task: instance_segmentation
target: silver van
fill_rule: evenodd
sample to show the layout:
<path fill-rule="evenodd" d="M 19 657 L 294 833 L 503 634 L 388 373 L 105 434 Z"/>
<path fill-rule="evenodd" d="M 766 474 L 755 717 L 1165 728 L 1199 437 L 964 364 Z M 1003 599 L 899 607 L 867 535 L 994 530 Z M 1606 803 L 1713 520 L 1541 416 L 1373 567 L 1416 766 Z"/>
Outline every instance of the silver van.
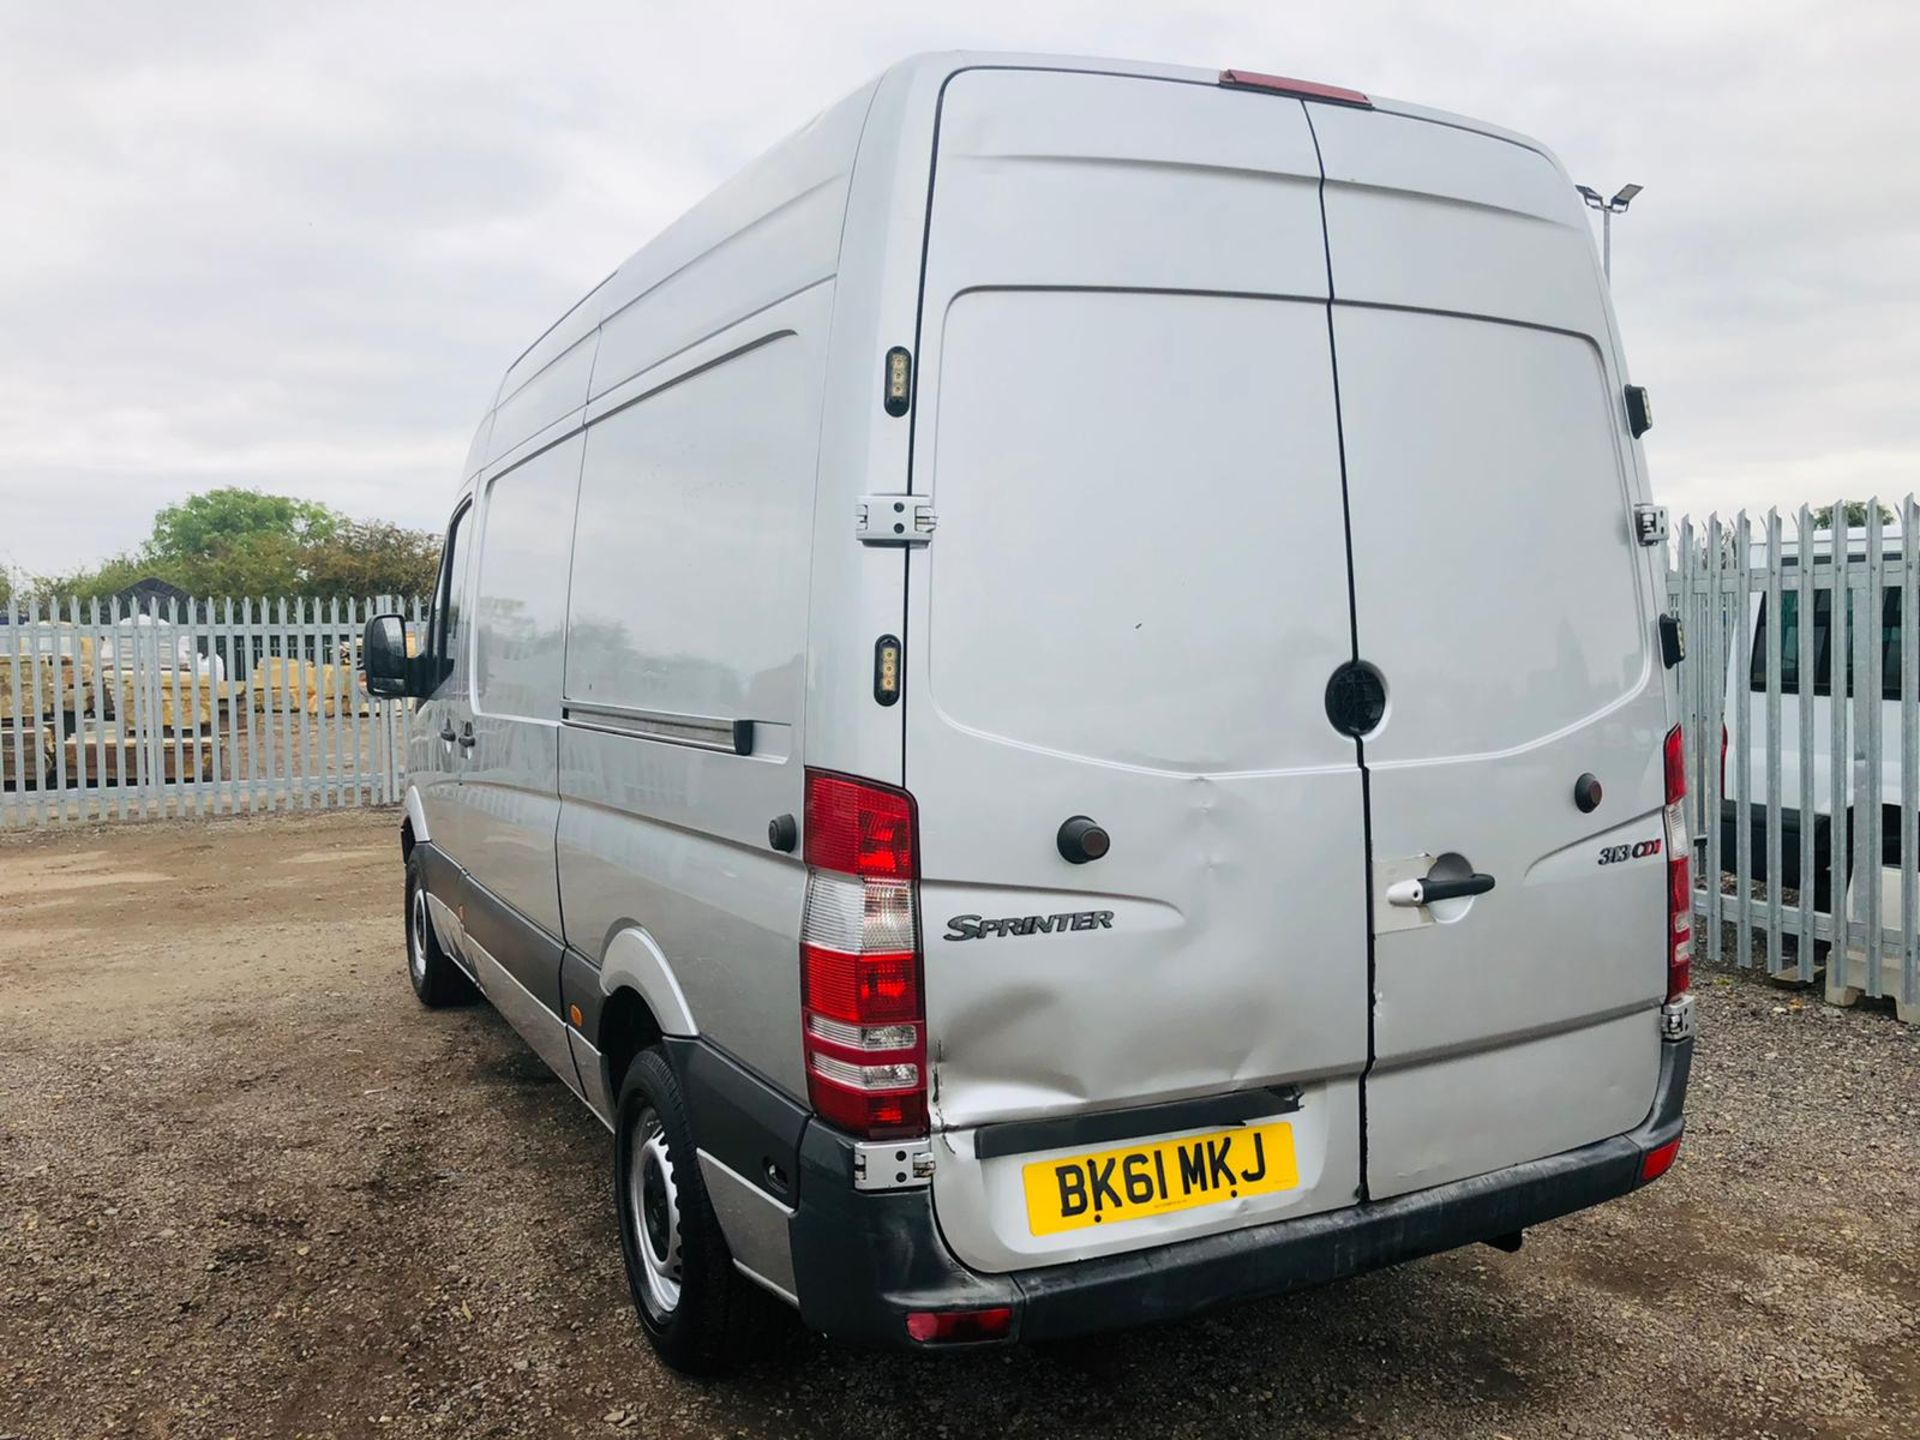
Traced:
<path fill-rule="evenodd" d="M 373 621 L 363 647 L 372 690 L 419 697 L 402 835 L 412 984 L 429 1006 L 482 992 L 614 1133 L 614 1191 L 638 1317 L 669 1364 L 711 1373 L 741 1355 L 770 1305 L 845 1340 L 927 1348 L 1064 1337 L 1325 1281 L 1478 1240 L 1514 1246 L 1524 1228 L 1630 1191 L 1661 1174 L 1678 1148 L 1692 1035 L 1681 750 L 1639 429 L 1644 428 L 1579 198 L 1556 160 L 1530 140 L 1449 115 L 1277 76 L 1046 57 L 947 54 L 904 61 L 761 158 L 596 286 L 507 370 L 463 472 L 423 655 L 409 662 L 397 616 Z"/>

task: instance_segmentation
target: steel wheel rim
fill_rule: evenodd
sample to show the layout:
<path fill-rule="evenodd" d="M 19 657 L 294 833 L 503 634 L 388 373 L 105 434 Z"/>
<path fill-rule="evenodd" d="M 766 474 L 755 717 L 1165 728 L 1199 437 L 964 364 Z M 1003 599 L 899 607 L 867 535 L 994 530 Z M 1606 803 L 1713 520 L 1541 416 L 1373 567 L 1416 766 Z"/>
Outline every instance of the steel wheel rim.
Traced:
<path fill-rule="evenodd" d="M 410 971 L 416 982 L 424 980 L 427 967 L 426 940 L 428 917 L 424 890 L 416 888 L 413 899 L 409 943 L 409 963 Z"/>
<path fill-rule="evenodd" d="M 677 1194 L 663 1126 L 657 1112 L 649 1104 L 637 1110 L 630 1131 L 627 1185 L 634 1245 L 640 1257 L 643 1279 L 643 1296 L 648 1312 L 656 1322 L 665 1322 L 677 1308 L 681 1294 L 682 1256 Z"/>

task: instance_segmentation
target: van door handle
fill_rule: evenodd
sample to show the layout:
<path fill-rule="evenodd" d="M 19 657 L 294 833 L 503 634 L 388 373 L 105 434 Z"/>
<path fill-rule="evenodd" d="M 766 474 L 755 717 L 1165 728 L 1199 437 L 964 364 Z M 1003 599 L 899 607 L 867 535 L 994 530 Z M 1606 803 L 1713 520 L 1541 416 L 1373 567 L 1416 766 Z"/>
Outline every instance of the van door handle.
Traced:
<path fill-rule="evenodd" d="M 1389 905 L 1408 908 L 1424 906 L 1439 901 L 1477 896 L 1495 889 L 1495 877 L 1482 873 L 1474 873 L 1465 877 L 1412 879 L 1395 882 L 1386 890 Z"/>
<path fill-rule="evenodd" d="M 477 744 L 472 721 L 465 721 L 462 726 L 458 741 L 459 745 L 464 749 L 471 749 Z"/>
<path fill-rule="evenodd" d="M 446 722 L 439 732 L 439 739 L 448 744 L 454 744 L 458 738 L 451 722 Z"/>

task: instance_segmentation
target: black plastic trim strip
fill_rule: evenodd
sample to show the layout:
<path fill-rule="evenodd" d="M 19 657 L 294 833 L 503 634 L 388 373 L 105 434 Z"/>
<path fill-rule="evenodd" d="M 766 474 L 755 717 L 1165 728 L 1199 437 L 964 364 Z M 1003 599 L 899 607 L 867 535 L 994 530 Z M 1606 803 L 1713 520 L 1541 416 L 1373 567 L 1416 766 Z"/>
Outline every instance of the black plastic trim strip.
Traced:
<path fill-rule="evenodd" d="M 414 852 L 419 855 L 424 886 L 428 894 L 457 911 L 462 899 L 464 874 L 455 861 L 430 840 L 416 841 Z"/>
<path fill-rule="evenodd" d="M 1127 1109 L 984 1125 L 975 1132 L 974 1153 L 979 1161 L 1052 1149 L 1081 1148 L 1211 1126 L 1238 1125 L 1255 1119 L 1297 1112 L 1301 1105 L 1300 1091 L 1293 1087 L 1265 1087 Z"/>
<path fill-rule="evenodd" d="M 667 1037 L 663 1043 L 687 1102 L 695 1145 L 784 1205 L 793 1206 L 799 1192 L 800 1142 L 810 1112 L 704 1039 Z"/>
<path fill-rule="evenodd" d="M 742 756 L 752 755 L 755 721 L 654 712 L 618 706 L 571 702 L 562 706 L 562 723 L 578 728 Z"/>
<path fill-rule="evenodd" d="M 468 934 L 531 995 L 555 1016 L 563 1018 L 560 978 L 563 944 L 467 874 L 464 892 L 466 907 L 464 922 Z"/>

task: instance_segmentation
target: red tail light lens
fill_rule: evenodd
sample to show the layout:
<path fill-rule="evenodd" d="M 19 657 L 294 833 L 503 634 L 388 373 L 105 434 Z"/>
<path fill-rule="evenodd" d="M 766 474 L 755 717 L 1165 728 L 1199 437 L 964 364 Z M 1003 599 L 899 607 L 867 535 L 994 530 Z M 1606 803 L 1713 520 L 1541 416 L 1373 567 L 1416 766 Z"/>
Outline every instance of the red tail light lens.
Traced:
<path fill-rule="evenodd" d="M 1643 1185 L 1661 1177 L 1672 1167 L 1681 1144 L 1681 1137 L 1677 1137 L 1645 1153 L 1643 1157 L 1639 1175 L 1639 1183 Z"/>
<path fill-rule="evenodd" d="M 801 928 L 803 1042 L 811 1102 L 825 1120 L 864 1138 L 891 1139 L 927 1133 L 925 1028 L 912 799 L 905 792 L 843 776 L 807 773 L 805 857 L 810 870 Z"/>
<path fill-rule="evenodd" d="M 921 1013 L 917 956 L 913 954 L 851 955 L 803 943 L 807 1004 L 812 1015 L 850 1025 L 882 1026 L 890 1022 L 917 1022 Z"/>
<path fill-rule="evenodd" d="M 810 866 L 859 876 L 910 879 L 915 875 L 912 802 L 907 793 L 840 776 L 809 772 L 805 808 L 805 862 Z"/>
<path fill-rule="evenodd" d="M 964 1343 L 1003 1339 L 1011 1334 L 1012 1308 L 1003 1306 L 978 1310 L 945 1312 L 910 1312 L 905 1319 L 908 1337 L 921 1344 Z"/>
<path fill-rule="evenodd" d="M 1666 734 L 1664 746 L 1665 789 L 1665 841 L 1668 857 L 1668 920 L 1670 933 L 1668 959 L 1668 1001 L 1677 1000 L 1690 990 L 1691 934 L 1691 844 L 1685 816 L 1686 781 L 1683 728 L 1676 725 Z"/>

